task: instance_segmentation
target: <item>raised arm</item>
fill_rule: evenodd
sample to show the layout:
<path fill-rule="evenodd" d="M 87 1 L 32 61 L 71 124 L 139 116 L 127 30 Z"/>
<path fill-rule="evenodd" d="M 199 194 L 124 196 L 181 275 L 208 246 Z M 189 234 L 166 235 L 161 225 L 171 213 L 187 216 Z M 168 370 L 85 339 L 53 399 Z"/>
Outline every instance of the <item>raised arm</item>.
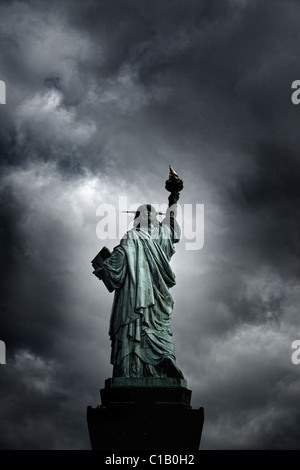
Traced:
<path fill-rule="evenodd" d="M 170 166 L 169 179 L 166 181 L 165 186 L 166 190 L 170 192 L 168 199 L 169 203 L 165 218 L 161 223 L 169 226 L 171 230 L 172 236 L 174 242 L 178 242 L 180 238 L 180 228 L 176 222 L 177 212 L 177 203 L 180 196 L 180 192 L 183 188 L 183 182 L 178 176 L 177 172 L 173 169 L 171 165 Z"/>
<path fill-rule="evenodd" d="M 172 217 L 176 218 L 177 216 L 177 203 L 179 199 L 180 195 L 179 191 L 172 191 L 168 198 L 169 204 L 166 214 L 166 218 Z"/>

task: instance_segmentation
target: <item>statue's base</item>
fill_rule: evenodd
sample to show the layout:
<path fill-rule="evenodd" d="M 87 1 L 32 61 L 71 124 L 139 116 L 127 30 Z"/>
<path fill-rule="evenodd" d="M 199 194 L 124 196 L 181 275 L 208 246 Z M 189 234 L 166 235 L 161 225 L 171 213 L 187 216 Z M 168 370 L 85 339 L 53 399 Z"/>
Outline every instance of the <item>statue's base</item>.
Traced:
<path fill-rule="evenodd" d="M 168 377 L 164 378 L 147 377 L 135 378 L 119 377 L 110 378 L 105 381 L 105 388 L 116 387 L 165 387 L 163 388 L 170 387 L 182 387 L 187 388 L 187 383 L 185 379 Z"/>
<path fill-rule="evenodd" d="M 199 450 L 204 418 L 204 409 L 190 409 L 191 391 L 186 388 L 184 380 L 171 378 L 161 379 L 150 378 L 140 379 L 114 378 L 106 380 L 105 387 L 101 392 L 102 406 L 95 408 L 87 407 L 87 418 L 92 450 Z"/>

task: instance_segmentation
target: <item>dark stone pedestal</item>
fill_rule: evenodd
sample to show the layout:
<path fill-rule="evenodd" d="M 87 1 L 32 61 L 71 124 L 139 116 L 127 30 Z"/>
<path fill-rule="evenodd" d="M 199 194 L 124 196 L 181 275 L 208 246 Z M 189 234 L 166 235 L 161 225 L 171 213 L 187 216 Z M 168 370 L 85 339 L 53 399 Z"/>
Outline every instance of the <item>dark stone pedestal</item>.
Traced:
<path fill-rule="evenodd" d="M 101 406 L 96 408 L 87 407 L 87 418 L 92 450 L 168 450 L 199 450 L 204 418 L 204 409 L 190 409 L 191 391 L 186 388 L 186 382 L 179 379 L 137 379 L 115 378 L 106 380 L 105 388 L 100 391 L 102 402 Z"/>

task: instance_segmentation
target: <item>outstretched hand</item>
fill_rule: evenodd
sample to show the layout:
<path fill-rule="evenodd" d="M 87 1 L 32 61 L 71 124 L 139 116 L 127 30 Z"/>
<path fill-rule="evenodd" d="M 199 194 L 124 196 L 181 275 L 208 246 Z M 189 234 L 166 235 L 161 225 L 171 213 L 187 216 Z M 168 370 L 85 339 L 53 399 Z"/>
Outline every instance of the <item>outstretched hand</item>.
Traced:
<path fill-rule="evenodd" d="M 103 268 L 101 267 L 97 267 L 93 272 L 93 273 L 97 278 L 101 280 L 102 278 L 103 272 Z"/>

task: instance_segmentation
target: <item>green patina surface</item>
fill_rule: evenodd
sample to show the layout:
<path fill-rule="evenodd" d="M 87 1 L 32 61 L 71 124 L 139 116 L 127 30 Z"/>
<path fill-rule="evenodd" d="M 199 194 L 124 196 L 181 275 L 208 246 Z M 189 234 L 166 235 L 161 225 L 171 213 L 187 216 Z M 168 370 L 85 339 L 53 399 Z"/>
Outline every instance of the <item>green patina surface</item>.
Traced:
<path fill-rule="evenodd" d="M 108 258 L 103 261 L 94 273 L 103 281 L 109 291 L 114 293 L 114 298 L 111 315 L 109 333 L 112 342 L 111 359 L 113 366 L 113 386 L 123 386 L 123 380 L 126 385 L 157 386 L 187 386 L 183 375 L 176 362 L 173 337 L 170 327 L 171 315 L 174 303 L 170 290 L 176 283 L 175 276 L 170 265 L 171 258 L 175 252 L 174 244 L 180 240 L 180 228 L 176 220 L 176 209 L 173 204 L 179 199 L 179 192 L 169 195 L 169 202 L 172 206 L 172 212 L 169 206 L 165 219 L 159 223 L 150 205 L 143 205 L 138 208 L 133 229 L 127 232 Z"/>

